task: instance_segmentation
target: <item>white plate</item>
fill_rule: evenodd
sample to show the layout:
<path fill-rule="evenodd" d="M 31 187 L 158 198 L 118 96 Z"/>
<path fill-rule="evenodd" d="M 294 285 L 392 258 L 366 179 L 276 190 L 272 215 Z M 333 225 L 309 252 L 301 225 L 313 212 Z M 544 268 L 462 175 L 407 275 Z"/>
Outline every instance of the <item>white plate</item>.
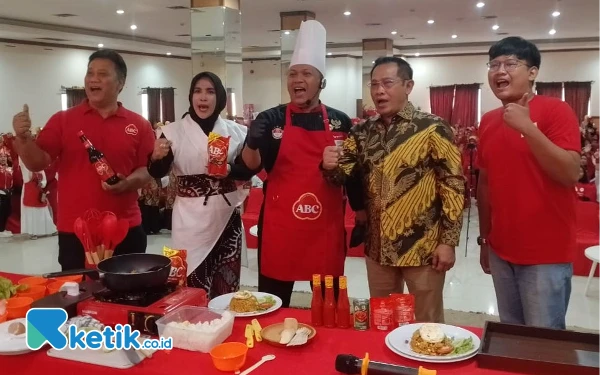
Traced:
<path fill-rule="evenodd" d="M 467 360 L 474 357 L 478 352 L 474 352 L 466 357 L 455 358 L 440 358 L 436 360 L 428 360 L 416 357 L 411 356 L 401 352 L 394 347 L 394 346 L 390 344 L 388 337 L 387 336 L 385 341 L 386 345 L 391 351 L 400 356 L 414 361 L 431 363 L 435 364 L 450 363 L 458 362 Z"/>
<path fill-rule="evenodd" d="M 26 335 L 25 333 L 16 337 L 13 335 L 8 333 L 8 328 L 12 323 L 16 322 L 20 322 L 24 325 L 28 324 L 27 323 L 25 318 L 17 318 L 0 324 L 0 355 L 16 355 L 23 354 L 27 353 L 31 351 L 26 344 Z"/>
<path fill-rule="evenodd" d="M 438 363 L 444 363 L 460 361 L 473 357 L 477 352 L 481 343 L 479 337 L 473 333 L 462 328 L 443 324 L 439 324 L 444 333 L 448 336 L 452 338 L 452 340 L 472 338 L 473 344 L 473 349 L 465 353 L 459 355 L 445 356 L 432 356 L 420 354 L 413 351 L 410 346 L 410 341 L 414 332 L 420 328 L 423 323 L 416 323 L 399 327 L 388 334 L 386 338 L 386 345 L 393 351 L 405 357 L 426 362 Z"/>
<path fill-rule="evenodd" d="M 231 311 L 236 317 L 253 317 L 268 314 L 277 310 L 282 307 L 282 300 L 278 297 L 274 295 L 268 293 L 256 292 L 251 292 L 256 298 L 260 300 L 261 298 L 269 296 L 275 300 L 275 304 L 270 309 L 263 311 L 243 313 L 238 313 Z M 213 299 L 209 302 L 208 307 L 213 309 L 228 310 L 229 304 L 235 293 L 224 294 Z"/>

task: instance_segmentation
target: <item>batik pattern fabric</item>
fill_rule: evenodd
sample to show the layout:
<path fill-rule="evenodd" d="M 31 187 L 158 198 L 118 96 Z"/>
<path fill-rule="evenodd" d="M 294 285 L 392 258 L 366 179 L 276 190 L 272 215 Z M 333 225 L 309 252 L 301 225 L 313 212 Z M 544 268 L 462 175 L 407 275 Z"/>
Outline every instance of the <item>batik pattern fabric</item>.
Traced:
<path fill-rule="evenodd" d="M 439 244 L 457 246 L 459 242 L 464 204 L 465 179 L 462 172 L 460 152 L 453 142 L 453 135 L 450 126 L 439 117 L 419 111 L 409 102 L 402 111 L 393 118 L 391 124 L 385 125 L 379 116 L 372 117 L 367 121 L 354 127 L 348 139 L 344 142 L 342 155 L 338 168 L 332 171 L 324 171 L 324 177 L 336 184 L 342 184 L 349 176 L 360 176 L 363 185 L 365 204 L 368 219 L 364 253 L 371 259 L 387 266 L 422 266 L 431 264 L 434 251 Z"/>
<path fill-rule="evenodd" d="M 233 213 L 228 222 L 225 229 L 209 254 L 201 264 L 188 276 L 187 280 L 188 286 L 205 289 L 210 299 L 226 294 L 235 292 L 239 290 L 241 269 L 242 225 L 240 210 L 238 207 Z"/>
<path fill-rule="evenodd" d="M 140 200 L 143 205 L 148 206 L 154 207 L 158 207 L 160 202 L 160 180 L 153 179 L 141 189 Z"/>

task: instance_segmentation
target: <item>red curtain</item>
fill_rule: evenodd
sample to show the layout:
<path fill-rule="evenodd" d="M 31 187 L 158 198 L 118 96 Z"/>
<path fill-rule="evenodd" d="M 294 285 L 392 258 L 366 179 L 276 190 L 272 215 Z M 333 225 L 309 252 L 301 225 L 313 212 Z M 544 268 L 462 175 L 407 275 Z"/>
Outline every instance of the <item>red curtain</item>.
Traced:
<path fill-rule="evenodd" d="M 451 121 L 452 117 L 455 85 L 450 86 L 430 87 L 430 95 L 431 113 L 436 115 L 440 117 L 449 122 Z"/>
<path fill-rule="evenodd" d="M 456 85 L 454 104 L 451 120 L 451 124 L 463 128 L 475 127 L 477 125 L 478 103 L 478 97 L 480 85 L 478 84 L 467 84 L 463 85 Z"/>
<path fill-rule="evenodd" d="M 537 95 L 542 95 L 562 99 L 562 82 L 537 82 L 536 85 L 536 91 Z"/>
<path fill-rule="evenodd" d="M 564 82 L 565 100 L 573 109 L 577 116 L 579 121 L 583 120 L 584 116 L 588 115 L 588 111 L 590 98 L 591 94 L 591 82 Z"/>
<path fill-rule="evenodd" d="M 174 88 L 165 88 L 161 90 L 161 95 L 162 117 L 162 121 L 164 122 L 168 121 L 171 122 L 175 121 L 174 98 Z"/>
<path fill-rule="evenodd" d="M 85 90 L 86 89 L 72 88 L 68 88 L 66 89 L 67 101 L 67 108 L 70 108 L 74 106 L 78 105 L 84 101 L 87 97 Z"/>
<path fill-rule="evenodd" d="M 161 121 L 161 101 L 160 94 L 161 88 L 147 88 L 146 90 L 148 101 L 148 118 L 149 122 L 153 125 Z"/>

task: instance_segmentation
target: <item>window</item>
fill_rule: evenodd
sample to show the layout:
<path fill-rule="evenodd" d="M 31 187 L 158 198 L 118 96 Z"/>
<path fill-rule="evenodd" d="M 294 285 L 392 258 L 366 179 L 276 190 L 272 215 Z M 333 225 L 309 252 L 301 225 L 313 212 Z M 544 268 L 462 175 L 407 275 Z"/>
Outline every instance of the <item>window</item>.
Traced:
<path fill-rule="evenodd" d="M 148 113 L 148 96 L 145 89 L 141 95 L 141 101 L 142 99 L 141 105 L 142 111 L 142 115 L 147 121 L 149 116 Z"/>
<path fill-rule="evenodd" d="M 142 116 L 147 120 L 149 119 L 148 100 L 148 95 L 146 91 L 145 89 L 141 95 L 142 105 Z M 162 99 L 161 97 L 160 108 L 160 118 L 162 122 L 163 120 L 163 108 Z"/>
<path fill-rule="evenodd" d="M 482 91 L 481 90 L 481 86 L 478 91 L 478 109 L 477 122 L 479 123 L 481 120 L 481 115 L 482 117 L 481 110 L 481 95 Z"/>
<path fill-rule="evenodd" d="M 67 101 L 67 95 L 66 93 L 62 93 L 61 96 L 61 110 L 66 110 L 68 108 Z"/>
<path fill-rule="evenodd" d="M 156 88 L 146 87 L 148 88 L 143 88 L 141 94 L 142 116 L 147 119 L 150 123 L 155 124 L 159 122 L 175 121 L 174 98 L 174 88 Z"/>

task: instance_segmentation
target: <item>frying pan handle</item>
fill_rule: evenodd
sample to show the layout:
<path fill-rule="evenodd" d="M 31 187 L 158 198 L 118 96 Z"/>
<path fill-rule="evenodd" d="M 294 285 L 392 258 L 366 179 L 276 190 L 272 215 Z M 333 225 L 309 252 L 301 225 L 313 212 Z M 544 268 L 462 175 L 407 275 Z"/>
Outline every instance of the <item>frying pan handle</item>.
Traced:
<path fill-rule="evenodd" d="M 97 280 L 101 277 L 100 276 L 98 271 L 94 269 L 75 269 L 73 270 L 64 271 L 60 272 L 50 273 L 42 275 L 42 277 L 47 278 L 53 278 L 66 276 L 85 275 L 89 276 L 92 280 Z"/>

